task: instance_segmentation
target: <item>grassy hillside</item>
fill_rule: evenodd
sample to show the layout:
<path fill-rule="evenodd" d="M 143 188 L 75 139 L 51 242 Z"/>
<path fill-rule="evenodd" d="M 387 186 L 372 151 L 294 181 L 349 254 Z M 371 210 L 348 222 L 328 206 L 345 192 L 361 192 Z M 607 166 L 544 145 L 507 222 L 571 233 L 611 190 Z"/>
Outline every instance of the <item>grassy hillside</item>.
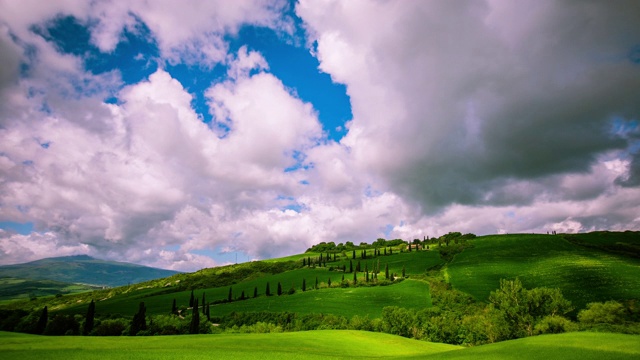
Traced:
<path fill-rule="evenodd" d="M 585 247 L 569 241 L 559 235 L 535 235 L 516 234 L 512 235 L 499 235 L 480 237 L 472 241 L 473 247 L 457 255 L 446 269 L 446 274 L 454 287 L 470 294 L 480 300 L 486 300 L 490 292 L 498 287 L 500 278 L 512 279 L 519 276 L 526 288 L 541 287 L 560 288 L 565 296 L 578 308 L 584 308 L 588 302 L 640 298 L 640 259 L 605 251 L 597 247 Z M 601 245 L 610 242 L 618 242 L 620 238 L 609 240 L 601 237 L 597 240 Z"/>
<path fill-rule="evenodd" d="M 24 300 L 36 297 L 57 295 L 60 294 L 69 294 L 94 290 L 97 288 L 88 285 L 72 284 L 49 280 L 34 280 L 14 278 L 0 278 L 0 303 L 4 303 L 18 299 Z"/>
<path fill-rule="evenodd" d="M 267 334 L 241 334 L 118 338 L 92 337 L 80 339 L 76 337 L 44 337 L 9 333 L 0 333 L 0 351 L 4 359 L 62 359 L 66 360 L 81 359 L 167 359 L 186 358 L 195 360 L 200 359 L 331 359 L 388 357 L 397 358 L 416 356 L 423 357 L 445 351 L 454 351 L 462 348 L 456 346 L 423 342 L 386 334 L 356 331 L 309 331 L 307 332 Z"/>
<path fill-rule="evenodd" d="M 574 333 L 540 336 L 469 348 L 413 340 L 386 334 L 356 331 L 334 331 L 330 330 L 289 333 L 263 334 L 243 334 L 110 338 L 90 337 L 81 340 L 77 337 L 46 337 L 0 332 L 0 351 L 4 359 L 66 359 L 161 359 L 186 358 L 195 360 L 216 358 L 221 359 L 335 359 L 358 358 L 420 359 L 426 358 L 439 360 L 458 359 L 577 359 L 581 360 L 596 359 L 627 359 L 640 357 L 640 337 L 631 335 L 592 333 Z"/>
<path fill-rule="evenodd" d="M 37 280 L 51 280 L 69 283 L 77 283 L 101 286 L 119 286 L 146 281 L 152 279 L 162 278 L 178 273 L 174 271 L 152 268 L 134 264 L 101 260 L 84 255 L 43 259 L 23 264 L 0 266 L 0 277 L 10 277 Z"/>

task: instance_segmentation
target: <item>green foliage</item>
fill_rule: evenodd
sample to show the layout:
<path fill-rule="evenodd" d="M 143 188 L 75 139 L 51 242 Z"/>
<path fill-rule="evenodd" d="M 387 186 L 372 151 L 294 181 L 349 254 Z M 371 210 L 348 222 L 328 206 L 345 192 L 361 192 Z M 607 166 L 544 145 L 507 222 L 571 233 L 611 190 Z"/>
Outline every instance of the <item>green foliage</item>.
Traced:
<path fill-rule="evenodd" d="M 138 312 L 134 315 L 130 325 L 130 330 L 129 335 L 134 336 L 138 334 L 138 332 L 142 331 L 147 329 L 146 316 L 146 308 L 144 302 L 140 302 Z M 194 304 L 198 304 L 196 299 Z"/>
<path fill-rule="evenodd" d="M 588 326 L 603 324 L 617 325 L 625 322 L 627 314 L 623 305 L 616 301 L 608 301 L 603 303 L 589 303 L 586 308 L 578 313 L 578 319 L 581 324 Z"/>
<path fill-rule="evenodd" d="M 82 333 L 83 335 L 87 335 L 92 331 L 94 326 L 95 310 L 95 302 L 92 300 L 88 307 L 87 312 L 83 326 L 83 330 Z M 175 307 L 175 302 L 174 305 Z"/>
<path fill-rule="evenodd" d="M 534 334 L 538 335 L 541 334 L 556 334 L 560 333 L 577 331 L 579 327 L 568 319 L 564 317 L 556 315 L 548 315 L 539 320 L 536 324 L 534 328 Z"/>
<path fill-rule="evenodd" d="M 125 319 L 108 319 L 99 322 L 91 334 L 98 336 L 121 336 L 124 332 L 127 327 L 127 323 Z"/>
<path fill-rule="evenodd" d="M 71 315 L 56 314 L 48 323 L 43 333 L 45 335 L 53 335 L 57 336 L 68 335 L 79 335 L 79 324 L 77 320 Z"/>
<path fill-rule="evenodd" d="M 563 297 L 559 289 L 536 288 L 529 290 L 524 288 L 520 280 L 517 278 L 514 280 L 501 280 L 499 289 L 492 292 L 489 297 L 489 301 L 494 307 L 502 312 L 510 327 L 512 337 L 514 338 L 534 335 L 534 325 L 546 316 L 558 316 L 563 315 L 572 310 L 570 302 Z"/>

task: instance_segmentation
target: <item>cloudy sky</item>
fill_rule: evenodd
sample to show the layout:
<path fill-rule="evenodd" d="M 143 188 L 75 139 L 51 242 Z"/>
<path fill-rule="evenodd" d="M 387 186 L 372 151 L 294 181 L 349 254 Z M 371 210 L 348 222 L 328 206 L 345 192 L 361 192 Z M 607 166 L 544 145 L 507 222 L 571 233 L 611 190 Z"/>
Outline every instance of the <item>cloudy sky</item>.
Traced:
<path fill-rule="evenodd" d="M 409 1 L 310 0 L 170 1 L 0 0 L 0 264 L 18 263 L 45 257 L 79 254 L 180 270 L 191 270 L 233 262 L 298 253 L 321 241 L 368 243 L 380 237 L 411 239 L 453 232 L 493 233 L 640 229 L 640 1 L 455 0 Z"/>

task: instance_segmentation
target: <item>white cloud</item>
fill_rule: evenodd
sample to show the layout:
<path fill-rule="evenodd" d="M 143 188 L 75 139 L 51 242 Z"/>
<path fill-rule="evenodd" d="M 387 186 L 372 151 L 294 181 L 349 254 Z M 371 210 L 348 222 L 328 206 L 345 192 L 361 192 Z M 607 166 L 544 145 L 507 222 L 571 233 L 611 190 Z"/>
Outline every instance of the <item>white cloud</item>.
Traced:
<path fill-rule="evenodd" d="M 638 200 L 636 191 L 623 191 L 615 182 L 619 174 L 603 171 L 612 157 L 624 162 L 632 143 L 625 138 L 611 135 L 614 115 L 628 120 L 640 118 L 640 106 L 629 94 L 640 92 L 640 71 L 627 55 L 636 45 L 640 28 L 634 1 L 617 6 L 601 3 L 448 1 L 437 2 L 301 1 L 295 9 L 309 29 L 309 43 L 316 43 L 320 68 L 345 85 L 352 102 L 353 119 L 343 143 L 350 148 L 355 168 L 373 176 L 404 200 L 420 206 L 425 217 L 396 228 L 399 235 L 424 229 L 435 232 L 458 229 L 487 233 L 506 226 L 510 231 L 544 229 L 546 216 L 541 213 L 532 214 L 526 225 L 503 217 L 484 217 L 480 213 L 498 214 L 506 208 L 523 209 L 564 204 L 558 223 L 580 212 L 581 207 L 601 204 L 618 197 L 622 192 Z M 573 217 L 585 224 L 601 218 L 601 227 L 638 226 L 629 217 L 609 209 Z M 478 215 L 486 225 L 465 217 L 464 213 Z M 635 205 L 625 209 L 631 213 Z"/>

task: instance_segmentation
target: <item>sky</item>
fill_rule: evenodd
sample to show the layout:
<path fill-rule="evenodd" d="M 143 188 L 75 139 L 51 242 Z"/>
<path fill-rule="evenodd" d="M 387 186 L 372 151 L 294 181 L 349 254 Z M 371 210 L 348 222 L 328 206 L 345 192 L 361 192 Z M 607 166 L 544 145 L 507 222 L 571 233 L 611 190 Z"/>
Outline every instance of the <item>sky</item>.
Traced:
<path fill-rule="evenodd" d="M 0 266 L 50 257 L 79 254 L 183 271 L 298 253 L 321 241 L 370 243 L 378 238 L 409 240 L 455 232 L 485 234 L 640 230 L 640 1 L 462 0 L 401 1 L 273 0 L 206 1 L 0 0 Z"/>

